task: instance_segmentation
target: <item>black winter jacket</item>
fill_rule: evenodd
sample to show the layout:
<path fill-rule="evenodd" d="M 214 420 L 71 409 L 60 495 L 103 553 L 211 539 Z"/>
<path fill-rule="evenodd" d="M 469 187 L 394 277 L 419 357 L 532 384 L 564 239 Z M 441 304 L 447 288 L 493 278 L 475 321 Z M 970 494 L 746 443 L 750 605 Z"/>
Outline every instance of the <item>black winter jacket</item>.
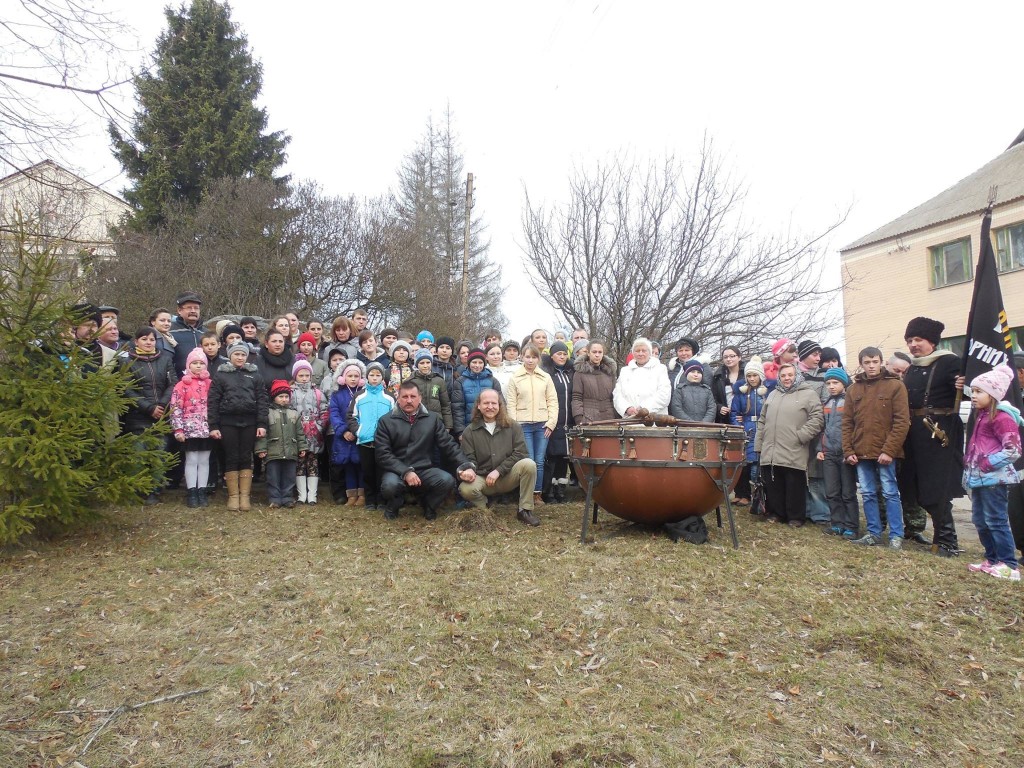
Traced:
<path fill-rule="evenodd" d="M 458 444 L 451 436 L 438 416 L 429 412 L 422 406 L 411 423 L 406 414 L 397 407 L 379 420 L 374 441 L 377 465 L 380 470 L 396 473 L 401 478 L 411 470 L 419 472 L 434 466 L 433 455 L 435 447 L 439 450 L 442 464 L 458 465 L 459 471 L 475 467 L 463 454 Z"/>
<path fill-rule="evenodd" d="M 134 381 L 125 394 L 133 400 L 125 416 L 125 428 L 126 432 L 139 433 L 158 421 L 151 416 L 152 409 L 159 405 L 166 409 L 169 404 L 173 389 L 178 380 L 171 355 L 165 352 L 158 352 L 151 356 L 143 357 L 133 352 L 130 355 L 131 360 L 128 366 Z"/>
<path fill-rule="evenodd" d="M 207 330 L 200 321 L 195 327 L 187 326 L 178 315 L 172 322 L 170 334 L 176 342 L 173 355 L 174 368 L 177 375 L 183 375 L 186 368 L 188 354 L 195 348 L 200 346 L 202 336 Z"/>
<path fill-rule="evenodd" d="M 208 421 L 211 430 L 219 430 L 222 425 L 238 427 L 268 427 L 269 396 L 267 387 L 256 366 L 246 362 L 240 369 L 229 363 L 220 367 L 213 378 L 208 398 Z"/>
<path fill-rule="evenodd" d="M 268 393 L 274 380 L 292 381 L 292 367 L 295 361 L 295 356 L 290 346 L 286 346 L 280 355 L 273 355 L 264 345 L 258 353 L 250 357 L 250 360 L 256 364 Z"/>

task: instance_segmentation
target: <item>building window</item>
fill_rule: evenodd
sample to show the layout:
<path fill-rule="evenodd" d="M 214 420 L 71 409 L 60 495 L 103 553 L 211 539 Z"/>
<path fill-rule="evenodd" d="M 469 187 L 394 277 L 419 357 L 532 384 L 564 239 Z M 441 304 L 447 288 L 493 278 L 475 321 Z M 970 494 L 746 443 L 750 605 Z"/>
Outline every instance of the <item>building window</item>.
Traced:
<path fill-rule="evenodd" d="M 960 356 L 963 356 L 966 344 L 966 335 L 962 336 L 957 336 L 941 338 L 936 348 L 948 350 Z"/>
<path fill-rule="evenodd" d="M 997 257 L 998 271 L 1003 272 L 1024 268 L 1024 221 L 1007 227 L 996 230 Z"/>
<path fill-rule="evenodd" d="M 932 289 L 968 281 L 972 279 L 971 254 L 970 237 L 957 241 L 930 248 L 931 261 Z"/>

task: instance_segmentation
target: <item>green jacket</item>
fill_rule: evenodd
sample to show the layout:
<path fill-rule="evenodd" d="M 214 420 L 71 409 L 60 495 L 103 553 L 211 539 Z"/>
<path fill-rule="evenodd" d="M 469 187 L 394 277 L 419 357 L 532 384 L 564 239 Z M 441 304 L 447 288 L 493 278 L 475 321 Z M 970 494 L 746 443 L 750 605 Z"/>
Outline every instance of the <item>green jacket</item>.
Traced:
<path fill-rule="evenodd" d="M 428 411 L 440 416 L 446 429 L 452 429 L 453 425 L 452 409 L 446 384 L 443 377 L 433 373 L 425 375 L 417 370 L 410 379 L 415 382 L 420 391 L 422 402 Z"/>
<path fill-rule="evenodd" d="M 468 459 L 476 464 L 477 475 L 485 476 L 497 468 L 500 476 L 507 476 L 517 462 L 529 457 L 523 431 L 519 423 L 512 420 L 509 428 L 496 427 L 493 436 L 489 433 L 483 421 L 475 420 L 463 431 L 461 449 Z"/>
<path fill-rule="evenodd" d="M 298 460 L 298 453 L 307 451 L 307 444 L 301 421 L 297 412 L 289 407 L 281 407 L 277 405 L 271 405 L 269 412 L 269 426 L 265 437 L 257 439 L 255 446 L 255 453 L 266 452 L 266 460 Z"/>

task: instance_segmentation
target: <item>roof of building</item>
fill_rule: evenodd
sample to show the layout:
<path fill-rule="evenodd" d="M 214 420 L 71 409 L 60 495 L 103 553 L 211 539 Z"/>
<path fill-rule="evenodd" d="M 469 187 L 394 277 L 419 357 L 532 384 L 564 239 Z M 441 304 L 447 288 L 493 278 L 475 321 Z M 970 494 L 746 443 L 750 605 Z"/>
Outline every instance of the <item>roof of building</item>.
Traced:
<path fill-rule="evenodd" d="M 867 245 L 921 230 L 934 225 L 981 212 L 987 207 L 991 186 L 998 186 L 997 204 L 1005 204 L 1024 197 L 1024 131 L 1022 131 L 1005 151 L 984 166 L 939 194 L 883 226 L 840 249 L 845 252 Z"/>
<path fill-rule="evenodd" d="M 17 170 L 7 176 L 0 178 L 0 189 L 21 178 L 26 178 L 38 181 L 44 184 L 53 184 L 54 180 L 46 176 L 47 171 L 68 178 L 70 183 L 81 184 L 85 188 L 93 190 L 107 197 L 123 206 L 127 206 L 127 202 L 114 194 L 107 191 L 67 169 L 50 159 L 46 159 L 29 167 Z"/>

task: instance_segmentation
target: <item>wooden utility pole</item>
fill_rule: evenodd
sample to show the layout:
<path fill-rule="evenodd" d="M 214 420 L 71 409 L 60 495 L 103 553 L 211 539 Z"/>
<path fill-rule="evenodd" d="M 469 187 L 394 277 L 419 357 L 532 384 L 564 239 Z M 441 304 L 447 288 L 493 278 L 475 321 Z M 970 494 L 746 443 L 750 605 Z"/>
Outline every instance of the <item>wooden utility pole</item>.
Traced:
<path fill-rule="evenodd" d="M 465 222 L 464 235 L 464 249 L 462 271 L 462 294 L 461 321 L 464 337 L 468 334 L 468 297 L 469 275 L 470 232 L 473 203 L 473 174 L 468 172 L 466 184 Z"/>

